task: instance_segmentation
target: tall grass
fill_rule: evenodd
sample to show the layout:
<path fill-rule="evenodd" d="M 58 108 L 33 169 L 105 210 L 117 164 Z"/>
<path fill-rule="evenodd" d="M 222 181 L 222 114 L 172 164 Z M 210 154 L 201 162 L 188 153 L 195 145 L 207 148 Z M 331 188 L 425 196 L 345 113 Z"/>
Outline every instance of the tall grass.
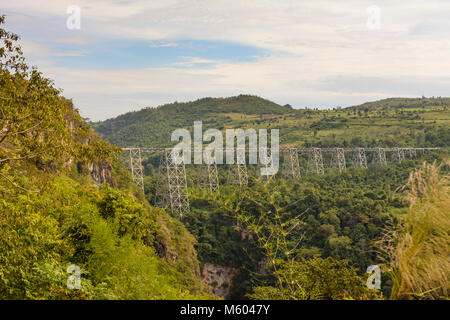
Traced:
<path fill-rule="evenodd" d="M 383 240 L 379 242 L 379 247 L 387 263 L 388 269 L 393 281 L 391 299 L 448 299 L 450 266 L 449 252 L 450 244 L 450 186 L 448 174 L 440 174 L 441 168 L 450 166 L 450 161 L 446 160 L 443 164 L 439 165 L 435 162 L 431 164 L 425 163 L 418 169 L 410 174 L 409 181 L 404 187 L 406 194 L 406 198 L 410 203 L 409 213 L 393 228 L 386 231 Z"/>

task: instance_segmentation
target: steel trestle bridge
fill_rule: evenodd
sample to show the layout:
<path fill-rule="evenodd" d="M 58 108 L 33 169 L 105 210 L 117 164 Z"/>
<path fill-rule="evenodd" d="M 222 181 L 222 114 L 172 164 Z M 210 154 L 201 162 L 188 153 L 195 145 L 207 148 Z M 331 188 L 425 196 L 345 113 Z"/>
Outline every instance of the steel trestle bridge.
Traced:
<path fill-rule="evenodd" d="M 400 163 L 408 159 L 413 159 L 426 152 L 438 150 L 440 148 L 390 147 L 348 147 L 344 148 L 339 147 L 325 148 L 278 148 L 281 162 L 281 177 L 288 179 L 300 179 L 303 174 L 324 174 L 327 168 L 341 172 L 349 168 L 368 168 L 372 166 L 387 166 L 388 162 Z M 170 208 L 172 214 L 181 217 L 189 211 L 189 204 L 187 188 L 186 167 L 184 161 L 174 161 L 172 154 L 173 148 L 138 148 L 131 147 L 122 149 L 126 155 L 127 165 L 132 174 L 135 183 L 144 191 L 144 172 L 142 164 L 143 153 L 159 156 L 159 170 L 155 202 L 156 206 Z M 250 165 L 247 160 L 247 153 L 259 150 L 237 147 L 234 157 L 234 164 L 224 164 L 230 168 L 227 183 L 242 186 L 247 185 L 249 173 L 246 167 Z M 219 191 L 218 164 L 214 163 L 198 165 L 198 184 L 205 188 L 213 194 Z M 270 157 L 270 148 L 262 148 L 266 153 Z M 222 149 L 223 154 L 232 149 Z M 257 165 L 261 168 L 268 165 Z M 268 180 L 274 176 L 267 176 Z"/>

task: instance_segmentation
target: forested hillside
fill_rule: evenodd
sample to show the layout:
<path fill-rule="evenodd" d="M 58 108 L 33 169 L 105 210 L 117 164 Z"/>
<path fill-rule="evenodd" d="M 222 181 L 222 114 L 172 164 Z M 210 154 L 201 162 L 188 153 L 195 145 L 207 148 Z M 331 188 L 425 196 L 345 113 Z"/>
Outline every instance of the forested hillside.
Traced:
<path fill-rule="evenodd" d="M 58 89 L 36 69 L 27 66 L 18 42 L 18 36 L 1 28 L 6 17 L 0 17 L 0 282 L 0 299 L 155 299 L 212 298 L 209 289 L 200 282 L 200 270 L 194 247 L 195 240 L 178 220 L 171 218 L 164 210 L 150 207 L 118 159 L 118 149 L 103 141 L 82 119 L 70 100 L 64 98 Z M 68 288 L 67 281 L 76 269 L 80 270 L 81 282 L 79 288 Z"/>
<path fill-rule="evenodd" d="M 292 110 L 289 106 L 283 107 L 271 102 L 255 96 L 241 95 L 241 96 L 223 99 L 224 98 L 206 98 L 187 103 L 176 103 L 165 105 L 155 108 L 147 108 L 140 111 L 127 113 L 116 118 L 93 124 L 94 128 L 112 143 L 122 146 L 152 146 L 159 147 L 166 146 L 170 141 L 170 135 L 172 131 L 178 128 L 192 127 L 194 121 L 203 120 L 206 129 L 208 127 L 216 128 L 220 130 L 230 125 L 235 124 L 234 118 L 239 114 L 241 118 L 262 114 L 283 114 Z"/>
<path fill-rule="evenodd" d="M 431 146 L 448 146 L 450 141 L 450 98 L 395 98 L 366 103 L 362 105 L 343 109 L 319 110 L 317 108 L 293 109 L 289 106 L 280 106 L 259 97 L 243 95 L 224 99 L 207 98 L 188 103 L 176 103 L 125 114 L 116 118 L 92 124 L 95 130 L 112 143 L 121 147 L 159 147 L 172 145 L 170 138 L 171 132 L 178 128 L 188 128 L 192 130 L 193 122 L 202 120 L 205 129 L 214 128 L 221 130 L 228 128 L 276 128 L 280 130 L 280 144 L 287 146 L 299 147 L 308 146 L 386 146 L 397 146 L 401 147 L 412 146 L 420 147 Z"/>

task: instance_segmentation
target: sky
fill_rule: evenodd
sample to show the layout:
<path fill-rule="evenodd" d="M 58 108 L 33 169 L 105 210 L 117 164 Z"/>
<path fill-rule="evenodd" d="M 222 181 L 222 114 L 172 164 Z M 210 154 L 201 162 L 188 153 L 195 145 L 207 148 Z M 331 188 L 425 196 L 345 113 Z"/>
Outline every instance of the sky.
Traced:
<path fill-rule="evenodd" d="M 0 13 L 7 16 L 6 29 L 20 35 L 23 50 L 30 64 L 35 65 L 63 91 L 63 95 L 73 100 L 81 115 L 94 121 L 103 120 L 131 111 L 177 101 L 190 101 L 205 97 L 224 97 L 246 94 L 257 95 L 283 105 L 289 104 L 296 108 L 311 107 L 326 108 L 349 106 L 390 97 L 450 96 L 450 0 L 400 0 L 392 1 L 340 0 L 131 0 L 0 0 Z"/>

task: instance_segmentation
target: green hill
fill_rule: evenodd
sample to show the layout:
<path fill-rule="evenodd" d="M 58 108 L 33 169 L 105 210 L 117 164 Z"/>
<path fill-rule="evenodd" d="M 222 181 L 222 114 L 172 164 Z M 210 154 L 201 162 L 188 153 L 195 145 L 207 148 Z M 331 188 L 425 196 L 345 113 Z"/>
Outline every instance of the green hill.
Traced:
<path fill-rule="evenodd" d="M 186 103 L 174 103 L 165 105 L 155 108 L 148 108 L 135 112 L 130 112 L 115 118 L 93 124 L 93 128 L 112 143 L 122 147 L 129 146 L 165 146 L 170 144 L 170 135 L 172 131 L 178 128 L 191 127 L 196 120 L 203 120 L 205 127 L 211 127 L 222 129 L 227 125 L 234 123 L 236 118 L 247 118 L 260 117 L 261 114 L 272 114 L 282 115 L 293 111 L 290 106 L 282 106 L 267 100 L 255 96 L 241 95 L 240 96 L 228 98 L 205 98 Z"/>
<path fill-rule="evenodd" d="M 350 107 L 348 109 L 363 109 L 368 108 L 372 110 L 377 109 L 381 110 L 386 108 L 399 109 L 419 109 L 432 108 L 438 106 L 450 106 L 450 98 L 442 97 L 434 97 L 428 98 L 424 97 L 420 98 L 400 98 L 389 98 L 371 102 L 367 102 L 361 105 Z"/>
<path fill-rule="evenodd" d="M 255 96 L 242 95 L 223 99 L 207 98 L 187 103 L 174 103 L 155 108 L 147 108 L 140 111 L 127 113 L 116 118 L 93 124 L 94 129 L 112 143 L 121 147 L 133 146 L 148 147 L 171 146 L 170 135 L 173 130 L 179 128 L 192 128 L 194 120 L 202 120 L 204 129 L 211 128 L 222 130 L 226 128 L 276 128 L 280 130 L 281 144 L 288 146 L 395 146 L 448 146 L 450 141 L 450 98 L 392 98 L 368 103 L 348 108 L 336 108 L 332 110 L 304 109 L 292 109 L 289 105 L 281 106 L 267 100 Z"/>

